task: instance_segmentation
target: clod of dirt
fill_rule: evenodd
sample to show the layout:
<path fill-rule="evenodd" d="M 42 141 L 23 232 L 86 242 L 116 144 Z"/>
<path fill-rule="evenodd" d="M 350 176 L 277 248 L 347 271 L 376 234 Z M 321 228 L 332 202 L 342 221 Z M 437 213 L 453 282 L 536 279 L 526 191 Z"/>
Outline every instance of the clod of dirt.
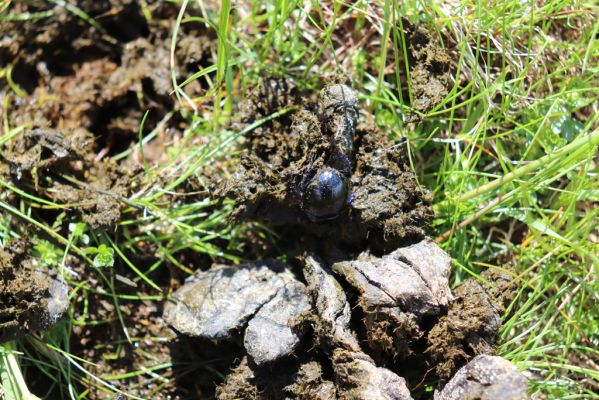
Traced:
<path fill-rule="evenodd" d="M 432 197 L 428 191 L 420 187 L 408 164 L 406 142 L 390 143 L 384 134 L 373 126 L 362 125 L 357 128 L 360 142 L 354 175 L 352 176 L 353 198 L 350 221 L 354 236 L 367 238 L 372 250 L 380 250 L 391 251 L 397 248 L 420 240 L 425 237 L 425 228 L 434 214 L 430 206 Z"/>
<path fill-rule="evenodd" d="M 17 180 L 23 179 L 23 175 L 27 173 L 29 177 L 34 174 L 42 173 L 42 171 L 59 163 L 81 158 L 85 152 L 89 150 L 90 139 L 78 137 L 71 139 L 66 138 L 61 133 L 56 131 L 38 128 L 30 130 L 17 137 L 11 147 L 0 156 L 9 164 L 11 173 Z"/>
<path fill-rule="evenodd" d="M 377 251 L 394 249 L 401 245 L 424 238 L 424 227 L 433 214 L 430 206 L 431 196 L 426 190 L 420 188 L 408 164 L 405 143 L 391 144 L 385 135 L 374 127 L 358 123 L 359 110 L 356 92 L 345 82 L 334 81 L 324 87 L 316 103 L 299 96 L 288 81 L 280 79 L 269 79 L 250 96 L 242 108 L 242 122 L 248 125 L 261 118 L 283 109 L 291 110 L 284 116 L 263 124 L 247 134 L 246 151 L 240 166 L 230 181 L 217 185 L 216 195 L 236 199 L 233 217 L 237 220 L 262 220 L 273 226 L 295 225 L 308 234 L 318 237 L 326 237 L 328 241 L 356 245 L 364 242 Z"/>
<path fill-rule="evenodd" d="M 12 80 L 31 95 L 26 98 L 14 100 L 14 111 L 8 116 L 11 127 L 26 123 L 63 130 L 80 127 L 103 139 L 109 147 L 117 147 L 136 139 L 137 132 L 144 109 L 153 108 L 149 120 L 158 121 L 174 104 L 169 94 L 172 89 L 169 51 L 171 42 L 170 31 L 179 8 L 162 1 L 150 0 L 142 2 L 109 0 L 101 2 L 77 2 L 78 9 L 105 29 L 92 26 L 76 13 L 61 4 L 46 4 L 39 2 L 22 2 L 11 7 L 12 15 L 32 15 L 47 12 L 48 16 L 41 18 L 11 18 L 0 26 L 0 68 L 13 66 Z M 209 29 L 199 28 L 199 24 L 188 23 L 182 28 L 174 59 L 176 67 L 173 71 L 179 81 L 196 71 L 199 64 L 209 64 L 210 49 L 214 49 L 215 38 Z M 197 94 L 200 84 L 196 81 L 186 87 L 195 86 L 189 93 Z"/>
<path fill-rule="evenodd" d="M 181 133 L 181 117 L 176 113 L 169 113 L 178 105 L 171 94 L 173 75 L 180 82 L 201 68 L 211 64 L 217 37 L 201 23 L 190 22 L 181 27 L 173 59 L 170 58 L 171 31 L 179 11 L 178 4 L 155 0 L 106 1 L 48 2 L 32 1 L 12 2 L 0 27 L 0 70 L 8 72 L 0 79 L 0 101 L 9 112 L 0 124 L 6 123 L 5 130 L 24 125 L 38 128 L 19 136 L 5 144 L 0 152 L 0 177 L 27 193 L 60 204 L 69 205 L 63 210 L 69 214 L 76 213 L 93 229 L 114 227 L 121 215 L 122 200 L 135 191 L 133 178 L 141 168 L 139 153 L 131 150 L 129 157 L 116 163 L 108 157 L 126 150 L 139 140 L 140 121 L 149 110 L 142 134 L 146 134 L 153 128 L 158 139 L 143 145 L 147 161 L 162 157 L 173 136 Z M 193 97 L 205 91 L 199 79 L 185 86 L 186 93 Z M 54 221 L 56 213 L 36 210 L 36 219 Z M 9 201 L 17 196 L 8 193 Z"/>
<path fill-rule="evenodd" d="M 450 257 L 432 241 L 428 239 L 413 245 L 401 248 L 383 257 L 377 257 L 364 253 L 354 260 L 335 263 L 331 268 L 345 280 L 358 294 L 358 304 L 363 312 L 369 347 L 379 355 L 389 353 L 398 358 L 405 358 L 412 353 L 412 344 L 421 338 L 426 333 L 426 328 L 422 326 L 424 318 L 439 315 L 452 299 L 447 279 L 450 271 L 451 261 Z"/>
<path fill-rule="evenodd" d="M 328 400 L 337 398 L 335 386 L 332 381 L 323 378 L 322 366 L 317 361 L 306 361 L 300 356 L 296 363 L 279 365 L 275 368 L 255 368 L 246 356 L 230 373 L 222 384 L 216 388 L 216 398 L 220 400 L 255 399 L 265 400 L 284 399 L 305 399 Z"/>
<path fill-rule="evenodd" d="M 476 357 L 465 366 L 460 369 L 441 391 L 435 392 L 434 400 L 522 400 L 529 399 L 526 394 L 527 384 L 526 379 L 511 362 L 497 356 L 480 355 Z"/>
<path fill-rule="evenodd" d="M 411 106 L 413 109 L 421 113 L 425 113 L 429 111 L 442 101 L 446 97 L 451 86 L 450 59 L 447 53 L 443 48 L 439 46 L 438 42 L 424 26 L 420 25 L 416 27 L 407 23 L 406 33 L 410 67 L 410 81 L 412 92 L 413 102 Z M 417 121 L 418 116 L 414 115 L 409 119 Z"/>
<path fill-rule="evenodd" d="M 227 376 L 224 382 L 216 388 L 215 398 L 219 400 L 255 399 L 261 399 L 260 389 L 255 385 L 255 373 L 250 367 L 246 356 L 237 367 L 235 367 Z"/>
<path fill-rule="evenodd" d="M 451 304 L 447 314 L 440 318 L 438 322 L 431 330 L 427 338 L 429 346 L 426 352 L 436 364 L 436 372 L 442 378 L 448 379 L 459 368 L 476 355 L 493 353 L 498 333 L 502 323 L 502 316 L 507 306 L 514 297 L 517 289 L 514 279 L 509 273 L 497 270 L 486 270 L 481 274 L 486 283 L 474 278 L 469 278 L 454 290 L 455 299 Z"/>
<path fill-rule="evenodd" d="M 44 330 L 53 326 L 68 309 L 68 287 L 50 273 L 43 270 L 38 260 L 27 255 L 28 243 L 23 240 L 17 240 L 9 243 L 5 248 L 0 249 L 0 343 L 14 339 L 36 330 Z"/>
<path fill-rule="evenodd" d="M 284 266 L 278 263 L 264 261 L 233 267 L 218 265 L 207 271 L 200 271 L 174 294 L 174 301 L 165 305 L 164 318 L 174 329 L 183 334 L 214 340 L 232 339 L 234 333 L 243 331 L 246 326 L 244 344 L 253 362 L 259 365 L 276 360 L 293 352 L 300 340 L 302 333 L 300 325 L 302 314 L 310 310 L 305 286 L 296 280 Z"/>

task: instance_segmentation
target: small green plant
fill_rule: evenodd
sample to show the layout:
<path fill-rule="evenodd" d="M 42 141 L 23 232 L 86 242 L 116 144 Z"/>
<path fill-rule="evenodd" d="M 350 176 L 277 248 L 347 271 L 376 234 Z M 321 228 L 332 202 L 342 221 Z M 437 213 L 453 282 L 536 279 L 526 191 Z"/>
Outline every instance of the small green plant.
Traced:
<path fill-rule="evenodd" d="M 85 251 L 87 255 L 94 255 L 93 262 L 94 267 L 114 267 L 114 249 L 104 244 L 101 244 L 97 247 L 87 247 Z"/>

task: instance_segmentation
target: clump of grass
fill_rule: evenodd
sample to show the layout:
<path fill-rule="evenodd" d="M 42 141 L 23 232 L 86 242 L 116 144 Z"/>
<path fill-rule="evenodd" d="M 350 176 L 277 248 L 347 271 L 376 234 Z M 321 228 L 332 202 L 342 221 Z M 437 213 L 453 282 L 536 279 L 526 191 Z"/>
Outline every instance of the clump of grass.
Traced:
<path fill-rule="evenodd" d="M 434 10 L 441 29 L 448 31 L 450 51 L 459 56 L 463 87 L 457 84 L 442 106 L 417 132 L 423 132 L 433 122 L 441 137 L 422 141 L 415 153 L 436 155 L 422 180 L 435 191 L 439 239 L 456 262 L 456 282 L 484 268 L 512 268 L 521 289 L 505 319 L 498 352 L 526 371 L 531 383 L 531 391 L 537 398 L 597 398 L 598 378 L 596 329 L 599 317 L 596 307 L 597 230 L 598 226 L 596 149 L 599 142 L 597 79 L 598 45 L 596 41 L 596 17 L 592 8 L 584 3 L 546 2 L 539 6 L 509 1 L 489 8 L 481 3 L 457 11 L 448 5 Z M 442 122 L 448 111 L 450 119 Z"/>
<path fill-rule="evenodd" d="M 74 352 L 71 342 L 75 328 L 106 324 L 107 319 L 92 320 L 88 304 L 98 295 L 114 304 L 124 340 L 133 343 L 140 339 L 129 336 L 125 316 L 118 311 L 124 302 L 162 301 L 164 294 L 155 280 L 162 269 L 175 268 L 186 274 L 192 272 L 179 255 L 187 251 L 236 262 L 241 258 L 244 227 L 227 225 L 228 203 L 220 204 L 183 188 L 191 180 L 202 181 L 201 168 L 236 157 L 234 145 L 244 133 L 225 129 L 226 120 L 235 117 L 236 104 L 263 75 L 288 75 L 302 88 L 317 89 L 320 75 L 342 71 L 348 73 L 361 91 L 370 118 L 392 136 L 407 138 L 412 147 L 412 162 L 422 184 L 433 191 L 437 215 L 430 232 L 454 259 L 453 284 L 486 268 L 510 269 L 521 288 L 505 317 L 498 352 L 527 373 L 534 398 L 598 398 L 598 326 L 596 274 L 598 246 L 598 189 L 596 150 L 599 139 L 597 77 L 599 73 L 596 10 L 591 3 L 550 0 L 541 3 L 512 1 L 461 3 L 448 1 L 428 3 L 387 0 L 378 3 L 256 2 L 224 3 L 220 9 L 194 9 L 184 0 L 180 6 L 198 15 L 185 18 L 182 12 L 173 29 L 173 50 L 181 24 L 202 21 L 218 35 L 217 61 L 183 82 L 173 82 L 178 99 L 192 105 L 182 142 L 170 151 L 165 164 L 145 165 L 146 180 L 126 202 L 127 208 L 117 230 L 120 234 L 73 229 L 65 234 L 34 218 L 34 205 L 42 200 L 13 191 L 21 200 L 17 209 L 1 199 L 0 242 L 24 233 L 14 229 L 16 220 L 33 224 L 55 239 L 39 254 L 47 263 L 68 268 L 70 254 L 78 255 L 95 279 L 66 274 L 71 285 L 73 308 L 68 320 L 44 337 L 18 341 L 25 375 L 31 368 L 49 375 L 63 398 L 87 398 L 92 390 L 137 398 L 123 390 L 121 383 L 143 381 L 156 383 L 154 394 L 173 382 L 172 365 L 150 359 L 145 369 L 98 377 L 90 363 Z M 424 24 L 433 31 L 451 56 L 455 81 L 447 97 L 416 124 L 406 122 L 412 100 L 405 46 L 404 20 Z M 129 272 L 132 286 L 143 285 L 143 292 L 119 292 L 114 281 L 124 278 L 112 267 L 93 267 L 96 255 L 87 248 L 103 249 L 107 258 Z M 8 388 L 5 379 L 21 383 L 10 348 L 5 348 L 1 367 L 4 391 Z M 198 78 L 210 85 L 204 97 L 192 100 L 185 93 L 185 84 Z M 135 264 L 149 247 L 156 251 L 150 265 Z M 0 146 L 23 131 L 5 129 Z M 145 143 L 153 138 L 152 133 L 139 141 Z"/>

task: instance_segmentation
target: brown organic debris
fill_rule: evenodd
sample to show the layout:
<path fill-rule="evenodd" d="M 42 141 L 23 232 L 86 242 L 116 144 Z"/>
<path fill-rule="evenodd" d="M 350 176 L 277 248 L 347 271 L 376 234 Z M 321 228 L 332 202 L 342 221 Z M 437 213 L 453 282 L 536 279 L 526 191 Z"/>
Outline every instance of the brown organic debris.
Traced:
<path fill-rule="evenodd" d="M 407 28 L 406 31 L 410 68 L 410 83 L 412 91 L 413 102 L 411 106 L 415 110 L 420 113 L 425 113 L 431 110 L 447 96 L 452 83 L 452 77 L 450 71 L 450 59 L 447 53 L 443 48 L 439 46 L 438 42 L 428 30 L 422 25 L 415 26 L 404 22 Z M 413 114 L 410 119 L 415 121 L 419 118 Z"/>
<path fill-rule="evenodd" d="M 47 271 L 41 265 L 41 261 L 28 255 L 29 243 L 24 240 L 15 240 L 0 249 L 0 343 L 12 340 L 34 331 L 49 329 L 61 318 L 68 308 L 68 288 L 64 282 L 54 276 L 53 271 Z"/>
<path fill-rule="evenodd" d="M 321 365 L 314 361 L 310 361 L 300 366 L 297 372 L 294 382 L 290 385 L 284 388 L 285 393 L 292 398 L 322 400 L 326 400 L 336 398 L 336 391 L 335 384 L 331 381 L 324 379 Z"/>
<path fill-rule="evenodd" d="M 498 270 L 488 270 L 482 273 L 483 282 L 475 278 L 470 278 L 465 281 L 454 290 L 455 298 L 448 311 L 431 330 L 427 338 L 429 346 L 426 351 L 436 364 L 436 373 L 443 378 L 450 378 L 453 373 L 476 355 L 493 353 L 495 344 L 505 308 L 514 297 L 517 289 L 514 279 L 509 273 Z"/>
<path fill-rule="evenodd" d="M 78 129 L 67 135 L 55 130 L 36 128 L 27 131 L 16 137 L 8 149 L 0 154 L 0 164 L 5 163 L 10 173 L 8 177 L 14 186 L 61 205 L 69 205 L 68 209 L 76 209 L 81 215 L 82 219 L 94 229 L 113 226 L 120 218 L 121 200 L 130 190 L 128 185 L 138 171 L 124 166 L 118 166 L 113 161 L 97 162 L 93 152 L 93 139 L 88 132 Z"/>
<path fill-rule="evenodd" d="M 300 398 L 412 399 L 405 376 L 418 386 L 429 379 L 448 378 L 456 369 L 476 355 L 492 352 L 506 302 L 511 298 L 507 277 L 489 277 L 496 286 L 484 287 L 476 280 L 465 281 L 452 296 L 448 281 L 452 260 L 437 244 L 424 236 L 424 227 L 432 215 L 429 193 L 419 187 L 406 161 L 404 143 L 392 145 L 378 129 L 359 123 L 358 94 L 345 80 L 338 78 L 326 83 L 316 101 L 301 96 L 289 80 L 267 79 L 261 89 L 252 92 L 242 109 L 242 120 L 247 124 L 281 110 L 281 116 L 263 123 L 247 134 L 244 155 L 230 182 L 213 182 L 217 195 L 235 198 L 233 217 L 238 220 L 260 220 L 281 231 L 289 243 L 299 242 L 310 251 L 295 265 L 272 267 L 262 261 L 238 267 L 217 266 L 197 274 L 174 295 L 180 305 L 168 305 L 164 317 L 180 332 L 212 338 L 229 338 L 243 331 L 246 357 L 235 367 L 217 391 L 218 399 L 249 397 L 261 399 Z M 416 58 L 425 63 L 435 61 L 432 47 L 422 42 L 423 48 L 414 49 Z M 289 271 L 302 272 L 306 287 Z"/>
<path fill-rule="evenodd" d="M 247 358 L 244 358 L 241 363 L 232 370 L 227 376 L 224 382 L 216 388 L 216 398 L 219 400 L 255 399 L 261 399 L 260 391 L 254 383 L 255 377 L 254 371 L 249 367 Z"/>
<path fill-rule="evenodd" d="M 4 144 L 0 156 L 0 178 L 29 194 L 64 206 L 68 213 L 75 213 L 93 229 L 112 228 L 119 221 L 124 198 L 130 195 L 140 169 L 140 158 L 136 151 L 130 151 L 130 156 L 117 163 L 108 157 L 126 150 L 139 141 L 139 129 L 145 110 L 149 111 L 143 135 L 158 126 L 160 121 L 168 119 L 169 135 L 181 133 L 179 115 L 167 117 L 176 105 L 172 95 L 172 71 L 180 82 L 198 69 L 198 65 L 211 63 L 215 40 L 214 33 L 201 24 L 190 23 L 181 29 L 175 57 L 176 69 L 170 66 L 171 29 L 179 11 L 177 5 L 158 1 L 77 1 L 75 7 L 98 24 L 93 26 L 67 5 L 36 1 L 14 2 L 8 9 L 8 18 L 0 26 L 0 69 L 9 75 L 2 74 L 0 86 L 0 102 L 9 110 L 0 123 L 6 131 L 20 127 L 31 127 Z M 144 155 L 149 162 L 161 156 L 170 139 L 164 129 L 157 133 L 161 139 L 144 145 Z M 197 94 L 204 91 L 197 80 L 184 88 L 188 93 Z M 40 18 L 9 18 L 19 15 L 46 15 Z M 10 201 L 16 196 L 8 194 Z"/>

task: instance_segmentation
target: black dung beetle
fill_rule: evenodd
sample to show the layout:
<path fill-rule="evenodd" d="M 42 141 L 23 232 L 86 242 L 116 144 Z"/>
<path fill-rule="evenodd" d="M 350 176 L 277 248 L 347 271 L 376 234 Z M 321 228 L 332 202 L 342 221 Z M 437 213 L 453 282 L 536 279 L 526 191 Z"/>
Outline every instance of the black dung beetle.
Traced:
<path fill-rule="evenodd" d="M 347 205 L 349 196 L 349 187 L 347 179 L 341 172 L 336 169 L 328 167 L 320 169 L 306 187 L 303 194 L 303 210 L 311 221 L 316 222 L 320 222 L 330 220 L 336 218 L 345 205 Z"/>
<path fill-rule="evenodd" d="M 326 87 L 320 92 L 318 107 L 318 116 L 322 137 L 330 144 L 325 155 L 325 165 L 315 172 L 311 170 L 302 180 L 301 189 L 301 207 L 308 218 L 314 222 L 328 221 L 336 218 L 351 201 L 350 179 L 352 175 L 353 153 L 353 145 L 359 112 L 358 94 L 355 90 L 345 84 L 334 84 Z"/>

